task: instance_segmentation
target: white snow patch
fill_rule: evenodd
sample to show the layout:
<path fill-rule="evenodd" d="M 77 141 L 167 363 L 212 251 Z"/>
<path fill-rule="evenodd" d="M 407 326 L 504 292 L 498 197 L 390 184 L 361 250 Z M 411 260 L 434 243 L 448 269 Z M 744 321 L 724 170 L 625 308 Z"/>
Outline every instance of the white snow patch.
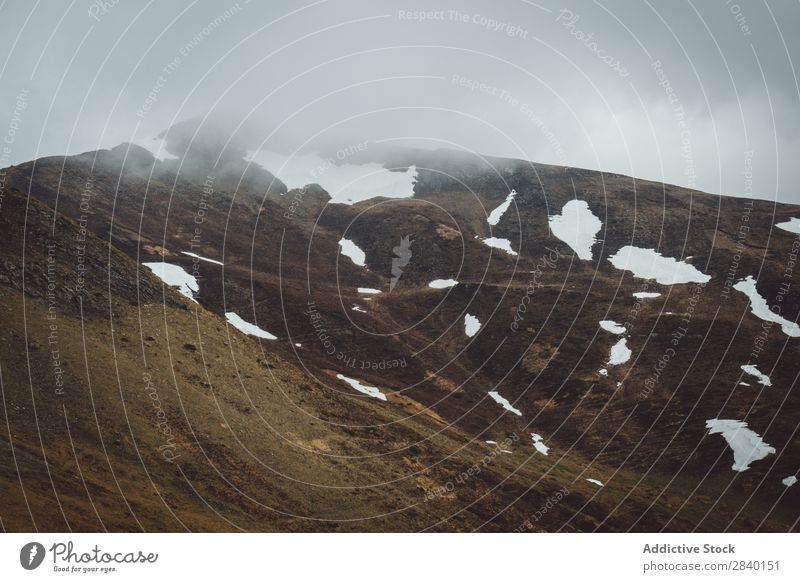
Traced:
<path fill-rule="evenodd" d="M 510 241 L 504 238 L 491 237 L 481 240 L 486 245 L 490 247 L 502 250 L 511 255 L 516 256 L 518 253 L 512 250 Z"/>
<path fill-rule="evenodd" d="M 466 314 L 464 319 L 465 331 L 467 337 L 472 337 L 478 332 L 481 327 L 481 323 L 477 317 L 470 314 Z"/>
<path fill-rule="evenodd" d="M 302 345 L 301 343 L 295 343 L 294 345 L 299 348 L 303 346 Z"/>
<path fill-rule="evenodd" d="M 631 350 L 627 347 L 627 339 L 622 337 L 611 349 L 608 364 L 609 366 L 622 364 L 628 361 L 632 354 Z"/>
<path fill-rule="evenodd" d="M 436 289 L 443 289 L 453 287 L 458 284 L 458 281 L 451 279 L 437 279 L 430 282 L 427 286 Z"/>
<path fill-rule="evenodd" d="M 800 234 L 800 218 L 791 217 L 788 221 L 780 223 L 775 224 L 776 227 L 791 233 L 796 234 Z"/>
<path fill-rule="evenodd" d="M 757 378 L 758 379 L 758 383 L 764 386 L 772 386 L 771 380 L 768 376 L 764 374 L 754 365 L 747 364 L 749 365 L 742 365 L 741 369 L 748 374 Z"/>
<path fill-rule="evenodd" d="M 608 372 L 607 369 L 603 368 L 603 369 L 598 370 L 598 373 L 603 376 L 608 376 Z"/>
<path fill-rule="evenodd" d="M 750 384 L 745 382 L 739 382 L 739 385 L 746 386 L 750 387 Z"/>
<path fill-rule="evenodd" d="M 372 288 L 360 287 L 357 289 L 358 293 L 367 294 L 380 294 L 381 292 L 380 290 Z"/>
<path fill-rule="evenodd" d="M 385 401 L 387 400 L 386 396 L 378 388 L 364 385 L 359 382 L 358 380 L 347 377 L 341 374 L 337 374 L 337 378 L 346 382 L 358 391 L 369 396 Z"/>
<path fill-rule="evenodd" d="M 784 486 L 789 487 L 795 484 L 799 480 L 793 474 L 792 476 L 788 476 L 781 481 Z"/>
<path fill-rule="evenodd" d="M 180 253 L 196 259 L 210 263 L 222 266 L 224 265 L 222 262 L 212 259 L 201 256 L 194 253 L 185 251 L 181 251 Z"/>
<path fill-rule="evenodd" d="M 342 250 L 341 253 L 350 258 L 355 265 L 365 267 L 366 256 L 363 250 L 362 250 L 351 240 L 343 238 L 338 243 Z"/>
<path fill-rule="evenodd" d="M 532 441 L 533 441 L 533 445 L 537 451 L 545 455 L 548 455 L 549 448 L 543 442 L 542 436 L 536 433 L 531 433 Z"/>
<path fill-rule="evenodd" d="M 644 249 L 629 245 L 621 248 L 615 255 L 609 257 L 609 261 L 618 269 L 631 271 L 634 277 L 648 279 L 655 279 L 658 283 L 668 285 L 693 282 L 702 283 L 710 281 L 711 277 L 703 273 L 692 265 L 669 257 L 665 257 L 653 249 Z"/>
<path fill-rule="evenodd" d="M 247 160 L 256 162 L 281 180 L 290 190 L 314 183 L 319 184 L 331 197 L 331 202 L 351 204 L 379 196 L 390 198 L 409 198 L 413 196 L 418 171 L 414 165 L 403 171 L 391 171 L 377 163 L 355 164 L 344 164 L 332 158 L 323 158 L 316 154 L 309 154 L 289 156 L 265 150 L 255 152 L 249 152 Z"/>
<path fill-rule="evenodd" d="M 496 391 L 490 391 L 488 394 L 493 400 L 502 406 L 505 410 L 509 411 L 518 416 L 522 416 L 521 411 L 513 407 L 507 399 L 502 396 Z"/>
<path fill-rule="evenodd" d="M 488 224 L 492 226 L 496 226 L 499 222 L 502 217 L 508 209 L 516 194 L 515 190 L 512 190 L 507 196 L 504 202 L 502 203 L 491 212 L 487 219 Z"/>
<path fill-rule="evenodd" d="M 590 478 L 586 478 L 586 482 L 587 481 L 598 486 L 603 487 L 604 485 L 602 482 L 596 479 Z"/>
<path fill-rule="evenodd" d="M 625 333 L 626 329 L 623 325 L 619 324 L 612 320 L 603 320 L 598 323 L 602 329 L 613 334 L 617 334 L 617 335 Z"/>
<path fill-rule="evenodd" d="M 554 235 L 573 249 L 580 260 L 592 260 L 592 247 L 596 241 L 596 234 L 602 229 L 602 222 L 591 211 L 587 202 L 580 200 L 571 200 L 564 205 L 560 215 L 549 216 L 549 226 Z"/>
<path fill-rule="evenodd" d="M 199 286 L 196 278 L 184 270 L 183 267 L 163 262 L 149 262 L 142 264 L 152 271 L 154 275 L 161 279 L 165 283 L 170 286 L 176 287 L 181 294 L 196 302 L 194 299 L 193 293 L 199 292 Z"/>
<path fill-rule="evenodd" d="M 237 314 L 233 312 L 226 312 L 225 317 L 230 324 L 243 333 L 249 335 L 265 339 L 274 340 L 279 338 L 255 325 L 245 321 Z"/>
<path fill-rule="evenodd" d="M 486 440 L 485 442 L 488 444 L 495 444 L 496 446 L 497 442 L 493 440 Z"/>
<path fill-rule="evenodd" d="M 789 321 L 771 310 L 766 301 L 758 292 L 756 286 L 756 282 L 751 275 L 747 278 L 735 284 L 733 288 L 743 293 L 749 297 L 751 310 L 753 314 L 765 321 L 770 321 L 780 324 L 783 331 L 788 337 L 800 337 L 800 327 L 797 323 Z"/>
<path fill-rule="evenodd" d="M 734 457 L 733 470 L 741 472 L 747 470 L 751 463 L 764 458 L 769 454 L 777 452 L 774 448 L 766 444 L 759 435 L 747 427 L 746 422 L 728 419 L 711 419 L 706 422 L 706 426 L 709 430 L 709 434 L 721 434 L 733 451 Z"/>
<path fill-rule="evenodd" d="M 633 293 L 634 297 L 639 299 L 654 298 L 661 296 L 661 293 L 657 292 L 651 292 L 641 291 L 643 292 L 639 292 Z"/>
<path fill-rule="evenodd" d="M 363 313 L 367 313 L 367 312 L 357 305 L 354 305 L 352 308 L 353 311 L 355 311 Z"/>

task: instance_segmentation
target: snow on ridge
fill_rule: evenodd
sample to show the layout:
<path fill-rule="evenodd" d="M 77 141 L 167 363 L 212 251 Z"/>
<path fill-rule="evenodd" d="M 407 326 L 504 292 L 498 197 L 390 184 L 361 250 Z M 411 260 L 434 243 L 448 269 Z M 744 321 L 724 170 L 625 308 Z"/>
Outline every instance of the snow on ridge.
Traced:
<path fill-rule="evenodd" d="M 227 321 L 234 327 L 245 334 L 264 339 L 274 340 L 278 339 L 276 336 L 259 327 L 244 320 L 240 316 L 234 312 L 226 312 L 225 315 Z"/>
<path fill-rule="evenodd" d="M 257 163 L 277 177 L 290 189 L 300 188 L 317 182 L 331 197 L 331 202 L 335 203 L 352 204 L 375 197 L 400 198 L 411 198 L 414 194 L 414 188 L 417 178 L 417 169 L 413 165 L 402 171 L 392 171 L 375 162 L 360 164 L 341 163 L 350 155 L 346 151 L 337 152 L 335 158 L 324 158 L 315 153 L 307 154 L 298 154 L 289 156 L 266 150 L 250 151 L 245 161 Z"/>
<path fill-rule="evenodd" d="M 472 337 L 479 331 L 481 327 L 481 323 L 477 317 L 470 314 L 466 314 L 464 321 L 465 329 L 465 333 L 468 337 Z"/>
<path fill-rule="evenodd" d="M 797 483 L 798 479 L 794 475 L 790 475 L 785 478 L 780 482 L 787 487 L 789 487 Z"/>
<path fill-rule="evenodd" d="M 626 329 L 624 325 L 619 324 L 612 320 L 602 320 L 598 323 L 602 329 L 613 334 L 617 334 L 617 335 L 625 333 Z"/>
<path fill-rule="evenodd" d="M 140 147 L 151 153 L 156 160 L 163 162 L 169 160 L 175 160 L 180 158 L 170 153 L 166 149 L 166 140 L 163 138 L 153 137 L 155 138 L 139 138 L 135 141 L 127 142 Z"/>
<path fill-rule="evenodd" d="M 338 243 L 341 248 L 341 253 L 350 258 L 353 263 L 358 266 L 365 267 L 366 256 L 363 250 L 359 247 L 351 240 L 343 238 Z"/>
<path fill-rule="evenodd" d="M 800 327 L 797 323 L 789 321 L 771 310 L 765 299 L 757 292 L 756 282 L 751 275 L 747 278 L 735 284 L 733 288 L 747 295 L 750 300 L 750 307 L 753 314 L 757 317 L 765 321 L 770 321 L 779 324 L 786 335 L 790 337 L 800 337 Z"/>
<path fill-rule="evenodd" d="M 451 279 L 437 279 L 432 281 L 428 285 L 428 287 L 436 289 L 443 289 L 453 287 L 458 284 L 458 281 Z"/>
<path fill-rule="evenodd" d="M 746 422 L 729 419 L 714 419 L 707 420 L 706 426 L 710 434 L 721 434 L 735 454 L 732 469 L 739 472 L 747 470 L 750 464 L 776 452 L 775 448 L 767 445 L 759 435 L 747 427 Z"/>
<path fill-rule="evenodd" d="M 181 254 L 191 257 L 195 259 L 217 265 L 224 266 L 222 262 L 212 259 L 198 255 L 192 252 L 185 251 L 181 251 Z"/>
<path fill-rule="evenodd" d="M 800 234 L 800 218 L 791 217 L 788 221 L 783 222 L 774 224 L 776 227 L 788 232 L 795 234 Z"/>
<path fill-rule="evenodd" d="M 522 416 L 521 411 L 516 408 L 512 406 L 510 402 L 496 391 L 490 391 L 488 394 L 494 401 L 502 406 L 505 410 L 509 411 L 518 416 Z"/>
<path fill-rule="evenodd" d="M 628 245 L 623 247 L 608 259 L 618 269 L 631 271 L 635 278 L 654 279 L 661 284 L 667 285 L 687 283 L 705 283 L 711 280 L 710 275 L 704 274 L 692 265 L 669 257 L 665 257 L 653 249 L 645 249 Z"/>
<path fill-rule="evenodd" d="M 169 286 L 176 287 L 181 294 L 195 302 L 194 293 L 199 292 L 199 285 L 196 278 L 187 272 L 181 266 L 163 262 L 147 262 L 142 264 L 153 272 L 153 274 Z"/>
<path fill-rule="evenodd" d="M 519 255 L 511 248 L 511 244 L 509 240 L 504 238 L 489 237 L 482 240 L 483 244 L 490 247 L 505 251 L 507 253 L 513 256 Z"/>
<path fill-rule="evenodd" d="M 623 364 L 629 360 L 632 354 L 631 350 L 627 346 L 627 339 L 622 337 L 611 349 L 608 364 L 610 366 Z"/>
<path fill-rule="evenodd" d="M 748 374 L 757 378 L 759 383 L 766 387 L 772 385 L 770 378 L 764 374 L 754 365 L 746 364 L 748 365 L 742 365 L 741 369 Z"/>
<path fill-rule="evenodd" d="M 590 478 L 586 478 L 586 482 L 587 481 L 600 487 L 603 487 L 604 485 L 602 482 L 596 479 Z"/>
<path fill-rule="evenodd" d="M 487 223 L 491 226 L 496 226 L 509 207 L 516 195 L 516 191 L 512 189 L 510 193 L 506 197 L 505 201 L 498 206 L 491 212 L 487 218 Z"/>
<path fill-rule="evenodd" d="M 365 385 L 355 379 L 347 377 L 341 374 L 337 374 L 337 378 L 347 383 L 356 390 L 366 395 L 385 401 L 387 401 L 387 396 L 375 387 Z"/>
<path fill-rule="evenodd" d="M 360 287 L 357 288 L 358 293 L 365 294 L 378 294 L 382 293 L 382 291 L 374 288 Z"/>
<path fill-rule="evenodd" d="M 592 247 L 597 242 L 596 235 L 602 228 L 602 223 L 599 218 L 592 213 L 587 202 L 580 200 L 570 200 L 563 207 L 560 215 L 549 216 L 549 223 L 550 229 L 555 236 L 570 247 L 581 260 L 592 260 Z"/>

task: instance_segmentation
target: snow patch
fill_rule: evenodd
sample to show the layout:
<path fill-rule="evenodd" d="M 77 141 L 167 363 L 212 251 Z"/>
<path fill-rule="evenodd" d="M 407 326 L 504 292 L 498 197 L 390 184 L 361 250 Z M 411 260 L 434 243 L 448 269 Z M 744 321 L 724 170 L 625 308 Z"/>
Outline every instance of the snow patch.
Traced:
<path fill-rule="evenodd" d="M 488 394 L 493 400 L 502 406 L 505 410 L 509 411 L 518 416 L 522 416 L 521 411 L 513 407 L 507 399 L 502 396 L 496 391 L 490 391 Z"/>
<path fill-rule="evenodd" d="M 603 376 L 608 376 L 608 372 L 607 369 L 603 368 L 603 369 L 598 370 L 598 373 Z"/>
<path fill-rule="evenodd" d="M 142 264 L 152 271 L 155 276 L 156 276 L 169 286 L 176 287 L 181 294 L 196 302 L 193 293 L 199 292 L 199 286 L 196 278 L 184 270 L 183 267 L 163 262 L 149 262 Z"/>
<path fill-rule="evenodd" d="M 504 238 L 490 237 L 482 240 L 483 244 L 484 244 L 490 247 L 502 250 L 511 255 L 516 256 L 518 253 L 512 250 L 510 241 Z"/>
<path fill-rule="evenodd" d="M 470 314 L 466 314 L 464 319 L 465 331 L 467 337 L 472 337 L 478 332 L 481 327 L 481 324 L 477 317 Z"/>
<path fill-rule="evenodd" d="M 436 289 L 443 289 L 453 287 L 458 284 L 458 281 L 451 279 L 437 279 L 428 283 L 428 287 Z"/>
<path fill-rule="evenodd" d="M 622 337 L 611 349 L 608 364 L 609 366 L 622 364 L 628 361 L 632 354 L 631 350 L 627 347 L 627 339 Z"/>
<path fill-rule="evenodd" d="M 768 455 L 776 452 L 775 448 L 766 444 L 759 435 L 747 427 L 746 422 L 728 419 L 711 419 L 706 422 L 706 426 L 709 430 L 709 434 L 721 434 L 734 452 L 734 462 L 731 469 L 740 472 L 747 470 L 751 463 L 762 459 Z"/>
<path fill-rule="evenodd" d="M 504 202 L 502 203 L 491 212 L 487 219 L 488 224 L 492 226 L 496 226 L 499 222 L 502 217 L 508 209 L 516 194 L 515 190 L 512 190 L 507 196 Z"/>
<path fill-rule="evenodd" d="M 604 485 L 602 482 L 596 479 L 590 478 L 586 478 L 586 482 L 587 481 L 600 487 L 603 487 Z"/>
<path fill-rule="evenodd" d="M 367 312 L 357 305 L 355 305 L 352 307 L 352 311 L 355 311 L 363 313 L 367 313 Z"/>
<path fill-rule="evenodd" d="M 643 292 L 639 292 L 633 293 L 634 297 L 639 299 L 656 298 L 662 295 L 660 294 L 662 293 L 655 292 L 651 292 L 641 291 Z"/>
<path fill-rule="evenodd" d="M 602 329 L 613 334 L 617 334 L 617 335 L 625 333 L 626 329 L 623 325 L 619 324 L 612 320 L 603 320 L 598 323 Z"/>
<path fill-rule="evenodd" d="M 791 217 L 788 221 L 780 223 L 775 224 L 776 227 L 791 233 L 796 234 L 800 234 L 800 218 Z"/>
<path fill-rule="evenodd" d="M 750 307 L 753 314 L 765 321 L 771 321 L 780 325 L 784 333 L 790 337 L 800 337 L 800 327 L 797 323 L 789 321 L 771 310 L 766 301 L 758 292 L 756 286 L 756 282 L 751 275 L 736 284 L 732 287 L 750 297 Z"/>
<path fill-rule="evenodd" d="M 772 386 L 771 380 L 768 376 L 764 374 L 754 365 L 747 364 L 749 365 L 742 365 L 741 369 L 748 374 L 757 378 L 758 379 L 758 383 L 764 386 Z"/>
<path fill-rule="evenodd" d="M 536 433 L 531 433 L 534 448 L 539 452 L 547 456 L 550 448 L 544 445 L 542 436 Z"/>
<path fill-rule="evenodd" d="M 788 476 L 781 481 L 784 486 L 789 487 L 795 484 L 799 480 L 793 474 L 792 476 Z"/>
<path fill-rule="evenodd" d="M 560 215 L 549 216 L 549 226 L 554 235 L 573 249 L 580 260 L 592 260 L 592 247 L 597 240 L 595 235 L 602 229 L 602 222 L 591 211 L 587 202 L 580 200 L 571 200 L 564 205 Z"/>
<path fill-rule="evenodd" d="M 365 267 L 366 256 L 363 250 L 362 250 L 351 240 L 343 238 L 338 243 L 341 248 L 341 252 L 346 256 L 352 260 L 352 262 L 358 266 Z"/>
<path fill-rule="evenodd" d="M 367 294 L 380 294 L 381 292 L 380 290 L 372 288 L 360 287 L 357 289 L 358 293 Z"/>
<path fill-rule="evenodd" d="M 358 391 L 369 396 L 385 401 L 387 400 L 386 396 L 378 388 L 364 385 L 359 382 L 358 380 L 347 377 L 341 374 L 337 374 L 337 378 L 345 382 Z"/>
<path fill-rule="evenodd" d="M 645 249 L 629 245 L 622 248 L 608 259 L 617 269 L 632 271 L 633 277 L 647 279 L 655 279 L 658 283 L 668 285 L 693 282 L 704 283 L 710 281 L 711 277 L 703 273 L 692 265 L 669 257 L 665 257 L 653 249 Z"/>
<path fill-rule="evenodd" d="M 237 314 L 233 312 L 227 312 L 225 315 L 227 321 L 238 330 L 245 334 L 265 339 L 274 340 L 278 339 L 276 336 L 268 332 L 253 324 L 246 322 Z"/>

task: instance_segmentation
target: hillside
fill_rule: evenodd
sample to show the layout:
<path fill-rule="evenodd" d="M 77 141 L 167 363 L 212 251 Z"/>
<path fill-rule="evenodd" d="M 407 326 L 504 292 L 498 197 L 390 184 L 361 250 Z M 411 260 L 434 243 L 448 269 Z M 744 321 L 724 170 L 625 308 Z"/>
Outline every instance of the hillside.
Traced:
<path fill-rule="evenodd" d="M 471 531 L 650 531 L 795 530 L 800 512 L 800 489 L 781 483 L 799 469 L 796 321 L 800 310 L 794 267 L 799 235 L 773 226 L 800 215 L 799 207 L 707 194 L 617 175 L 444 151 L 395 150 L 380 161 L 396 173 L 417 170 L 412 198 L 379 197 L 342 205 L 320 184 L 299 190 L 281 181 L 278 168 L 230 165 L 218 173 L 198 158 L 161 162 L 139 147 L 113 149 L 10 167 L 2 210 L 0 292 L 3 407 L 9 430 L 0 432 L 0 487 L 14 513 L 1 516 L 7 530 Z M 717 418 L 744 423 L 764 442 L 739 458 L 708 422 Z M 142 264 L 163 262 L 182 268 L 197 286 L 181 295 Z M 226 324 L 226 313 L 257 327 L 264 340 Z M 758 317 L 749 282 L 774 315 L 771 322 Z"/>

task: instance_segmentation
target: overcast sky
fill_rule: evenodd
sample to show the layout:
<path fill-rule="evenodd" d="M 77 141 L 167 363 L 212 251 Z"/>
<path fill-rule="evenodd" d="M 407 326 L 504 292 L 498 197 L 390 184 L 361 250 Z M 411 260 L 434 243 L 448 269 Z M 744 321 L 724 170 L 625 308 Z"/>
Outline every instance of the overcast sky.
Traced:
<path fill-rule="evenodd" d="M 72 154 L 156 135 L 174 123 L 192 118 L 224 119 L 224 131 L 272 151 L 331 151 L 365 141 L 468 149 L 488 154 L 623 173 L 719 193 L 800 203 L 800 92 L 796 67 L 800 65 L 800 0 L 751 1 L 700 0 L 540 2 L 523 0 L 439 2 L 320 0 L 316 2 L 148 2 L 129 0 L 44 0 L 0 3 L 0 92 L 5 107 L 0 122 L 2 167 L 46 155 Z"/>

